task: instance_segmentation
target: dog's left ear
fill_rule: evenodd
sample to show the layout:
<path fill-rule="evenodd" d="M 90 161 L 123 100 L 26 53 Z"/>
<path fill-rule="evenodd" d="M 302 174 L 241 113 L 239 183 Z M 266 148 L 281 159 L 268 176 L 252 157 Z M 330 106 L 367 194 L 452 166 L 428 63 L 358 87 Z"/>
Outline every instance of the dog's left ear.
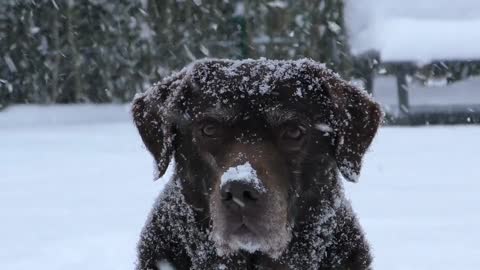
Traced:
<path fill-rule="evenodd" d="M 158 85 L 154 95 L 145 94 L 137 96 L 134 100 L 132 106 L 132 112 L 135 124 L 146 147 L 155 159 L 156 169 L 155 180 L 161 177 L 165 172 L 172 157 L 174 148 L 173 143 L 174 133 L 172 125 L 165 119 L 163 111 L 165 110 L 165 100 L 169 89 Z"/>
<path fill-rule="evenodd" d="M 335 157 L 338 168 L 344 177 L 348 180 L 354 182 L 358 181 L 362 163 L 362 159 L 367 149 L 370 145 L 376 133 L 382 118 L 382 112 L 379 105 L 375 102 L 363 91 L 344 81 L 339 78 L 335 78 L 328 83 L 329 94 L 332 100 L 331 104 L 335 104 L 332 109 L 333 113 L 332 124 L 335 128 Z"/>

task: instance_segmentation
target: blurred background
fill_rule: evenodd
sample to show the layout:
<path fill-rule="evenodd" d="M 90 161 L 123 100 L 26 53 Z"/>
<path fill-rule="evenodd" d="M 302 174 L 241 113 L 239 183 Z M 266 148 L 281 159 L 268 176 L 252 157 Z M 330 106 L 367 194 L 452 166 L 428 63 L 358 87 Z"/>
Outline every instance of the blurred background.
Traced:
<path fill-rule="evenodd" d="M 386 120 L 367 155 L 359 185 L 346 184 L 346 190 L 371 242 L 375 256 L 375 269 L 403 270 L 424 269 L 480 269 L 480 195 L 479 145 L 480 128 L 480 0 L 468 0 L 233 0 L 1 0 L 0 8 L 0 269 L 132 269 L 135 261 L 135 243 L 154 199 L 170 176 L 171 171 L 160 181 L 151 183 L 153 164 L 130 119 L 129 104 L 133 96 L 194 60 L 206 57 L 241 59 L 246 58 L 296 59 L 307 57 L 324 63 L 347 79 L 371 93 L 386 111 Z"/>
<path fill-rule="evenodd" d="M 432 1 L 428 0 L 386 1 L 365 0 L 357 1 L 331 0 L 294 1 L 282 0 L 211 0 L 120 0 L 115 2 L 103 0 L 73 1 L 39 0 L 4 0 L 0 6 L 0 52 L 0 108 L 13 104 L 31 103 L 40 104 L 65 103 L 128 103 L 135 93 L 144 91 L 152 84 L 195 59 L 208 57 L 242 59 L 263 57 L 275 59 L 293 59 L 308 57 L 325 63 L 345 77 L 355 81 L 374 94 L 388 110 L 390 123 L 414 124 L 454 122 L 479 122 L 480 95 L 476 88 L 480 71 L 480 13 L 480 3 L 475 0 L 459 0 L 453 4 L 446 0 Z"/>

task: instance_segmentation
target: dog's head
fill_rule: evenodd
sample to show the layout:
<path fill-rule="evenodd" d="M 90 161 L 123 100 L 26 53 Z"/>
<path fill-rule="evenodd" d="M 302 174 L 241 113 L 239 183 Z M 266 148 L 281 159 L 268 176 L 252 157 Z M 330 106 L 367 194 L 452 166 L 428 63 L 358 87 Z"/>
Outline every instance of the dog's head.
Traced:
<path fill-rule="evenodd" d="M 310 60 L 290 61 L 249 60 L 242 61 L 204 60 L 192 64 L 175 75 L 164 80 L 147 93 L 136 98 L 133 105 L 134 119 L 144 143 L 155 159 L 160 177 L 165 171 L 174 153 L 177 164 L 177 174 L 184 179 L 184 194 L 196 210 L 209 217 L 212 230 L 211 235 L 219 252 L 230 253 L 240 249 L 266 253 L 275 259 L 285 248 L 291 239 L 291 229 L 298 220 L 300 208 L 310 207 L 305 202 L 316 202 L 320 199 L 317 187 L 332 185 L 338 169 L 347 180 L 357 181 L 363 157 L 375 134 L 381 118 L 380 107 L 358 89 L 344 81 L 323 66 Z"/>

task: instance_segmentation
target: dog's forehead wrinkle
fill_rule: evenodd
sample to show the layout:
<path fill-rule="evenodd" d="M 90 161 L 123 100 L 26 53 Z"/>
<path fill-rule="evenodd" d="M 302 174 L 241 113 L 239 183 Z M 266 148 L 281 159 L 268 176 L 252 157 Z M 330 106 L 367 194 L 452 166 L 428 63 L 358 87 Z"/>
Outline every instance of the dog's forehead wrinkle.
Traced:
<path fill-rule="evenodd" d="M 200 117 L 207 117 L 215 119 L 219 121 L 226 122 L 232 122 L 237 116 L 237 111 L 233 108 L 223 107 L 220 106 L 216 107 L 208 108 L 205 112 L 201 113 L 200 112 Z"/>
<path fill-rule="evenodd" d="M 279 109 L 273 110 L 269 110 L 265 112 L 266 119 L 270 124 L 274 126 L 277 125 L 290 121 L 296 120 L 302 117 L 296 112 L 292 110 L 277 108 Z"/>

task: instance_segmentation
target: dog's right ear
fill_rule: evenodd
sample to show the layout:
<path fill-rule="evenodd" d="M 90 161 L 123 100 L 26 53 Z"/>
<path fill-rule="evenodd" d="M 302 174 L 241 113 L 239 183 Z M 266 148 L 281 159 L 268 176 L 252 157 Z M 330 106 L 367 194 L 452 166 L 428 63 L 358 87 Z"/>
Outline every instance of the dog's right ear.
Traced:
<path fill-rule="evenodd" d="M 166 98 L 159 93 L 159 95 L 152 95 L 144 94 L 136 97 L 133 102 L 132 111 L 135 124 L 146 147 L 153 156 L 155 161 L 157 172 L 154 180 L 156 180 L 164 174 L 172 157 L 173 151 L 173 138 L 174 138 L 172 125 L 168 123 L 163 115 L 162 110 Z"/>

